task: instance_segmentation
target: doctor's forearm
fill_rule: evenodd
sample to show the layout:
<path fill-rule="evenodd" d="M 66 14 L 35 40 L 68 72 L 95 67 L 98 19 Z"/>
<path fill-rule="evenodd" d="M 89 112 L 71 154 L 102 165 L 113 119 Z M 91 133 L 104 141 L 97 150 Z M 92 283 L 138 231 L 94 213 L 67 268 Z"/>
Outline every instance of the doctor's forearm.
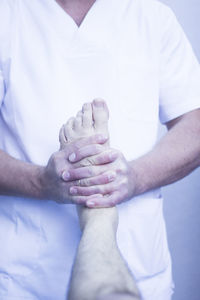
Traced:
<path fill-rule="evenodd" d="M 0 194 L 3 195 L 18 196 L 27 197 L 40 198 L 39 190 L 40 191 L 39 175 L 41 167 L 28 163 L 18 160 L 12 157 L 0 149 Z"/>
<path fill-rule="evenodd" d="M 140 194 L 149 190 L 172 183 L 184 177 L 200 165 L 200 110 L 196 110 L 168 123 L 168 132 L 150 153 L 132 162 L 131 163 L 136 179 L 136 194 Z"/>
<path fill-rule="evenodd" d="M 169 131 L 161 141 L 155 146 L 153 150 L 142 157 L 130 162 L 128 162 L 120 151 L 118 151 L 118 157 L 112 164 L 104 164 L 97 168 L 91 166 L 84 169 L 85 175 L 88 168 L 90 169 L 90 174 L 96 176 L 101 172 L 112 171 L 116 175 L 115 179 L 112 183 L 104 185 L 98 184 L 92 186 L 92 180 L 88 179 L 76 184 L 72 191 L 77 195 L 88 195 L 97 194 L 106 195 L 104 198 L 96 197 L 86 203 L 88 207 L 109 207 L 130 199 L 136 196 L 151 190 L 174 182 L 184 177 L 200 165 L 200 108 L 184 115 L 167 123 Z M 77 170 L 70 171 L 72 181 L 77 175 Z M 93 179 L 93 183 L 98 180 Z M 77 153 L 77 159 L 80 154 Z"/>
<path fill-rule="evenodd" d="M 99 153 L 97 146 L 104 143 L 107 139 L 98 135 L 93 135 L 95 136 L 86 137 L 73 142 L 69 146 L 54 153 L 50 157 L 46 166 L 39 166 L 29 163 L 21 161 L 12 157 L 0 149 L 0 195 L 17 196 L 29 198 L 43 199 L 43 200 L 47 199 L 55 201 L 62 204 L 71 203 L 77 204 L 78 203 L 84 203 L 88 198 L 84 197 L 74 196 L 69 193 L 70 188 L 72 184 L 71 182 L 65 182 L 63 179 L 63 174 L 77 167 L 72 165 L 68 160 L 69 156 L 75 149 L 80 151 L 89 145 L 94 151 L 94 155 Z M 108 157 L 104 155 L 106 160 L 111 162 Z M 83 155 L 83 159 L 87 157 L 87 153 Z M 76 178 L 79 180 L 79 176 Z"/>

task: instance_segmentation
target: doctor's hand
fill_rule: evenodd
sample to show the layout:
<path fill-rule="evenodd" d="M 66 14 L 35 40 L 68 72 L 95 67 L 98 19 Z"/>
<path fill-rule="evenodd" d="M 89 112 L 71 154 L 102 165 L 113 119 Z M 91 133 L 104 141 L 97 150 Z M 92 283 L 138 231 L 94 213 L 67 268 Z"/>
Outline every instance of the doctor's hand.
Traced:
<path fill-rule="evenodd" d="M 101 135 L 95 135 L 93 136 L 79 139 L 67 145 L 62 149 L 51 156 L 48 162 L 47 166 L 42 168 L 40 176 L 40 180 L 42 193 L 42 199 L 48 199 L 53 200 L 59 203 L 64 203 L 83 204 L 94 196 L 85 197 L 84 195 L 74 195 L 70 193 L 70 187 L 76 185 L 82 178 L 83 169 L 85 164 L 89 162 L 88 154 L 92 153 L 93 155 L 92 160 L 97 164 L 112 162 L 116 157 L 111 155 L 112 151 L 103 152 L 104 148 L 103 144 L 108 140 Z M 111 178 L 109 172 L 104 174 L 99 174 L 98 178 L 91 182 L 95 183 L 97 179 L 103 184 L 109 182 Z M 82 157 L 81 162 L 71 163 L 69 159 L 71 157 L 73 161 L 74 153 L 78 153 L 76 154 Z M 76 175 L 76 181 L 68 180 L 71 172 L 74 168 L 78 168 Z M 86 175 L 85 177 L 90 176 L 90 170 Z M 80 176 L 78 175 L 80 171 Z"/>
<path fill-rule="evenodd" d="M 69 159 L 74 166 L 74 168 L 69 169 L 66 177 L 64 173 L 63 179 L 72 184 L 69 189 L 70 196 L 82 197 L 82 203 L 79 197 L 80 203 L 84 204 L 90 207 L 106 207 L 113 206 L 120 202 L 127 200 L 134 195 L 134 174 L 130 165 L 121 153 L 115 150 L 109 148 L 109 140 L 104 144 L 103 148 L 99 149 L 99 153 L 98 158 L 95 154 L 96 149 L 89 145 L 84 149 L 79 149 L 70 155 Z M 100 99 L 96 99 L 91 103 L 87 103 L 83 105 L 82 110 L 78 112 L 75 118 L 70 118 L 65 125 L 61 128 L 59 137 L 61 146 L 61 148 L 69 147 L 67 146 L 78 138 L 92 135 L 96 133 L 100 133 L 109 137 L 108 124 L 109 113 L 108 108 L 104 100 Z"/>
<path fill-rule="evenodd" d="M 132 198 L 136 193 L 136 176 L 132 166 L 132 163 L 127 161 L 121 152 L 119 151 L 108 148 L 105 151 L 101 153 L 100 157 L 110 152 L 110 157 L 113 157 L 113 162 L 108 162 L 103 164 L 98 165 L 93 158 L 92 147 L 91 152 L 86 154 L 90 155 L 90 160 L 92 161 L 92 165 L 85 165 L 85 167 L 79 168 L 77 167 L 69 170 L 68 174 L 68 178 L 65 178 L 66 181 L 71 182 L 70 193 L 72 196 L 81 197 L 89 197 L 84 199 L 85 206 L 92 207 L 111 207 L 115 205 L 128 200 Z M 75 164 L 83 159 L 82 153 L 80 151 L 76 151 L 71 157 L 73 158 L 73 163 Z M 110 178 L 110 182 L 103 182 L 102 179 L 105 174 L 109 174 Z"/>

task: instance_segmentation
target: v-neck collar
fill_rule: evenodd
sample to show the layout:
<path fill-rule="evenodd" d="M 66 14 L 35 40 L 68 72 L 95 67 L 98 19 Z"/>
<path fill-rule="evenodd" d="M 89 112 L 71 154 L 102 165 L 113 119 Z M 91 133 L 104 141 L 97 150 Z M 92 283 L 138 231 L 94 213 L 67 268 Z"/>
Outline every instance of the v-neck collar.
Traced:
<path fill-rule="evenodd" d="M 47 6 L 49 11 L 49 15 L 52 25 L 61 38 L 67 39 L 72 38 L 78 38 L 82 37 L 91 40 L 102 41 L 106 39 L 107 41 L 107 36 L 109 32 L 109 27 L 111 27 L 113 23 L 113 14 L 114 16 L 113 2 L 116 0 L 96 0 L 90 8 L 83 20 L 80 26 L 78 26 L 71 16 L 54 0 L 44 0 L 47 2 Z"/>
<path fill-rule="evenodd" d="M 55 7 L 55 9 L 60 10 L 61 10 L 60 14 L 64 14 L 64 18 L 68 18 L 74 25 L 77 30 L 81 30 L 81 27 L 84 26 L 84 22 L 87 21 L 87 17 L 93 9 L 93 8 L 99 0 L 95 0 L 95 1 L 91 6 L 87 12 L 82 20 L 81 24 L 79 25 L 78 25 L 69 13 L 65 11 L 63 7 L 55 0 L 54 0 L 55 6 L 58 6 L 57 8 Z"/>

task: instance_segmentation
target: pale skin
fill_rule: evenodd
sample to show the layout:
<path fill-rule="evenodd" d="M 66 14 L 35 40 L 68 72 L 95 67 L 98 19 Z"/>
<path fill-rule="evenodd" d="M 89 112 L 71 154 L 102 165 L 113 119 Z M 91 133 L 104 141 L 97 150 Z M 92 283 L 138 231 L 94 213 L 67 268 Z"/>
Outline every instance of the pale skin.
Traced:
<path fill-rule="evenodd" d="M 118 249 L 116 240 L 117 222 L 117 212 L 115 207 L 111 208 L 90 209 L 85 207 L 81 209 L 80 215 L 80 219 L 82 230 L 82 235 L 77 252 L 72 272 L 68 298 L 68 300 L 98 300 L 116 299 L 125 300 L 136 300 L 140 299 L 138 290 L 131 274 Z"/>
<path fill-rule="evenodd" d="M 52 154 L 47 166 L 40 166 L 23 162 L 12 157 L 3 151 L 0 151 L 0 193 L 5 195 L 20 196 L 30 198 L 34 198 L 43 200 L 50 199 L 59 203 L 72 203 L 77 204 L 82 203 L 89 206 L 94 207 L 104 206 L 109 207 L 121 202 L 126 201 L 135 196 L 154 188 L 169 184 L 182 178 L 200 165 L 200 109 L 188 113 L 178 118 L 167 123 L 169 131 L 151 152 L 136 160 L 127 162 L 122 153 L 103 146 L 106 141 L 105 138 L 98 136 L 87 137 L 77 141 L 72 142 L 69 146 Z M 87 0 L 83 1 L 62 0 L 64 7 L 67 3 L 72 6 L 66 10 L 73 18 L 74 14 L 73 3 L 83 3 L 81 13 L 77 10 L 75 22 L 80 25 L 89 8 Z M 72 195 L 69 188 L 76 185 L 80 188 L 84 188 L 85 193 L 97 193 L 90 196 L 84 196 L 80 194 L 84 193 L 79 188 L 77 195 Z M 83 158 L 89 160 L 94 166 L 82 167 L 81 163 L 76 163 Z M 112 181 L 112 191 L 109 197 L 101 197 L 106 193 L 110 192 L 108 189 L 110 181 Z M 73 152 L 76 156 L 75 160 L 70 162 L 69 156 L 74 157 Z M 71 176 L 65 181 L 67 171 Z M 112 178 L 113 171 L 115 175 L 116 182 Z M 115 185 L 117 181 L 120 185 Z"/>
<path fill-rule="evenodd" d="M 118 249 L 116 239 L 116 234 L 118 222 L 118 216 L 116 207 L 109 208 L 91 209 L 82 206 L 77 206 L 80 224 L 82 231 L 82 235 L 77 252 L 73 268 L 70 285 L 68 300 L 74 300 L 78 299 L 85 300 L 103 300 L 112 299 L 109 297 L 114 297 L 113 299 L 129 300 L 130 299 L 135 300 L 139 299 L 139 293 L 132 276 Z M 105 102 L 99 99 L 83 105 L 82 111 L 77 114 L 76 118 L 71 118 L 62 128 L 60 132 L 60 138 L 61 148 L 65 147 L 76 140 L 96 133 L 101 133 L 108 136 L 108 110 Z M 88 159 L 87 164 L 92 164 Z M 106 143 L 105 148 L 110 144 Z"/>
<path fill-rule="evenodd" d="M 81 203 L 93 207 L 109 207 L 121 202 L 127 201 L 137 195 L 155 188 L 172 183 L 184 177 L 200 165 L 200 110 L 197 109 L 167 123 L 168 132 L 152 151 L 140 158 L 132 161 L 127 161 L 124 157 L 122 153 L 103 146 L 107 139 L 100 136 L 87 137 L 77 141 L 72 142 L 69 146 L 52 154 L 46 167 L 23 162 L 12 157 L 3 151 L 0 151 L 0 193 L 5 195 L 20 196 L 30 198 L 34 198 L 43 200 L 50 199 L 59 203 L 72 203 L 77 204 Z M 73 3 L 82 3 L 84 9 L 76 13 L 76 24 L 80 25 L 88 9 L 88 1 L 71 0 L 65 1 L 63 0 L 63 4 L 70 3 L 72 9 L 65 10 L 73 17 Z M 69 190 L 73 185 L 78 187 L 77 194 L 73 195 Z M 85 167 L 83 165 L 88 159 L 94 165 Z M 110 181 L 112 182 L 112 191 L 108 190 Z M 87 194 L 95 193 L 94 195 L 88 196 L 83 196 L 82 193 Z M 105 193 L 107 194 L 111 191 L 110 196 L 102 197 Z M 71 177 L 66 179 L 67 171 Z M 83 158 L 85 159 L 82 164 L 79 161 Z M 112 180 L 113 172 L 116 177 Z M 73 161 L 74 153 L 76 157 Z M 69 157 L 71 157 L 71 163 Z"/>
<path fill-rule="evenodd" d="M 63 9 L 65 11 L 69 14 L 77 25 L 79 27 L 81 24 L 85 16 L 93 4 L 94 4 L 95 0 L 56 0 L 56 1 Z"/>

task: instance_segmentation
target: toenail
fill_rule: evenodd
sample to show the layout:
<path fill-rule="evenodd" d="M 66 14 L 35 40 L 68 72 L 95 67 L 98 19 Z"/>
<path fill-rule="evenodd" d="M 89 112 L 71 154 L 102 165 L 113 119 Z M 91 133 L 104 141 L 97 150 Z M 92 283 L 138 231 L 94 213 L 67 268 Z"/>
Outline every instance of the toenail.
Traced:
<path fill-rule="evenodd" d="M 103 101 L 99 99 L 95 99 L 93 102 L 94 106 L 97 107 L 102 107 L 103 105 Z"/>

